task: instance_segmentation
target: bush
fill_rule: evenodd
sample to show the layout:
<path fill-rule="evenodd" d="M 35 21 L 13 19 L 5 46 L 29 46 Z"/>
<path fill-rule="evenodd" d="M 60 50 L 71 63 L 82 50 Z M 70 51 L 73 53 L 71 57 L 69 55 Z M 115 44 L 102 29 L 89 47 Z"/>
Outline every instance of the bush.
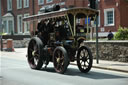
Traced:
<path fill-rule="evenodd" d="M 118 31 L 115 33 L 115 40 L 128 40 L 128 28 L 119 27 Z"/>

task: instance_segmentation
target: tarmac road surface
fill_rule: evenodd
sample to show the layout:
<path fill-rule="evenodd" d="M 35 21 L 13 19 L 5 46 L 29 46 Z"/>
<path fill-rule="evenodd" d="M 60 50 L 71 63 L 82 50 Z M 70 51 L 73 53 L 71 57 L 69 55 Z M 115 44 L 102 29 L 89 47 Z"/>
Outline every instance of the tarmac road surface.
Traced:
<path fill-rule="evenodd" d="M 124 73 L 120 72 L 106 70 L 100 69 L 92 68 L 90 72 L 85 74 L 80 72 L 77 66 L 69 65 L 69 66 L 65 74 L 59 74 L 55 72 L 53 67 L 52 63 L 49 64 L 47 69 L 38 70 L 34 70 L 30 69 L 28 64 L 27 63 L 25 56 L 23 56 L 21 55 L 25 55 L 19 52 L 16 56 L 14 53 L 3 54 L 1 60 L 1 76 L 3 77 L 0 77 L 0 85 L 128 85 L 128 73 Z M 22 56 L 22 57 L 18 57 L 21 56 Z"/>

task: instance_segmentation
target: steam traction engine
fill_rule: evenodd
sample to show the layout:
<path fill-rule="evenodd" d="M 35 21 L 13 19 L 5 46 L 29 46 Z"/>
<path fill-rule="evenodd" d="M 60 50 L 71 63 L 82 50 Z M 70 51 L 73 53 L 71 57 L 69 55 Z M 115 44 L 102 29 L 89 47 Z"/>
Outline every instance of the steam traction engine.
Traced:
<path fill-rule="evenodd" d="M 48 12 L 47 12 L 37 15 L 35 15 L 24 18 L 24 21 L 30 21 L 28 22 L 35 21 L 40 21 L 38 24 L 37 29 L 38 31 L 33 33 L 35 34 L 30 41 L 28 46 L 28 50 L 27 59 L 29 64 L 32 69 L 41 69 L 43 64 L 45 67 L 50 63 L 48 62 L 53 62 L 54 67 L 56 72 L 63 74 L 66 70 L 71 61 L 72 62 L 76 61 L 77 63 L 77 65 L 80 71 L 85 73 L 90 71 L 89 70 L 91 69 L 93 61 L 93 59 L 91 51 L 87 46 L 81 44 L 86 40 L 86 35 L 89 31 L 88 23 L 87 23 L 86 27 L 80 25 L 76 23 L 76 19 L 94 18 L 92 19 L 95 20 L 95 17 L 98 13 L 98 11 L 88 8 L 70 8 L 72 9 L 58 10 L 50 9 L 54 11 Z M 43 11 L 47 11 L 49 10 L 43 9 Z"/>

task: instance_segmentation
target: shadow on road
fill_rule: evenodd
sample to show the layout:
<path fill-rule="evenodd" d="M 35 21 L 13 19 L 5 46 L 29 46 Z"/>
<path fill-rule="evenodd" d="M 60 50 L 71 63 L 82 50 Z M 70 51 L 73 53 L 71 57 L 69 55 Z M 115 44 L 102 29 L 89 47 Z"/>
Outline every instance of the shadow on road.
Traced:
<path fill-rule="evenodd" d="M 75 69 L 75 68 L 68 68 L 67 71 L 65 72 L 65 74 L 62 74 L 62 75 L 65 75 L 65 76 L 79 76 L 79 77 L 91 78 L 91 79 L 118 79 L 118 78 L 128 78 L 128 77 L 125 77 L 125 76 L 118 76 L 119 75 L 111 74 L 110 72 L 109 73 L 105 73 L 105 72 L 97 72 L 97 71 L 95 71 L 92 69 L 89 73 L 83 73 L 79 71 L 79 69 Z M 40 71 L 46 71 L 46 72 L 57 73 L 55 72 L 54 67 L 49 67 L 45 69 L 42 69 Z M 61 75 L 61 74 L 60 74 Z"/>
<path fill-rule="evenodd" d="M 94 79 L 113 79 L 124 78 L 128 78 L 128 77 L 115 75 L 113 74 L 100 72 L 94 71 L 92 70 L 88 73 L 83 73 L 81 72 L 77 69 L 70 68 L 72 69 L 69 68 L 65 74 L 65 75 L 76 76 L 84 77 Z"/>

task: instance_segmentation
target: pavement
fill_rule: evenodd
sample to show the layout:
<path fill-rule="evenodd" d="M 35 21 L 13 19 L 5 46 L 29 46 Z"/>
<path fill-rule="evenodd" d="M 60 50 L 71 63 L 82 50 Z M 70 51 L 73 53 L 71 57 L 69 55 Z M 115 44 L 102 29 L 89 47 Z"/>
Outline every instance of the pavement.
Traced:
<path fill-rule="evenodd" d="M 116 71 L 128 73 L 128 61 L 127 63 L 115 61 L 100 60 L 99 59 L 99 64 L 97 64 L 95 58 L 93 61 L 93 68 L 103 69 Z M 9 56 L 13 58 L 17 58 L 20 59 L 21 58 L 26 60 L 26 57 L 25 57 L 27 53 L 27 48 L 14 48 L 15 51 L 13 52 L 6 52 L 4 51 L 0 53 L 0 55 L 5 56 Z M 70 64 L 75 65 L 76 65 L 76 62 L 74 62 Z"/>
<path fill-rule="evenodd" d="M 127 63 L 115 61 L 99 60 L 99 64 L 95 63 L 97 62 L 94 58 L 93 60 L 93 68 L 103 69 L 108 70 L 116 71 L 128 73 L 128 61 Z M 74 62 L 70 64 L 75 65 L 76 65 L 76 62 Z"/>
<path fill-rule="evenodd" d="M 94 60 L 93 65 L 94 68 L 98 68 L 102 69 L 111 70 L 117 71 L 124 72 L 128 73 L 128 61 L 127 63 L 115 61 L 99 60 L 99 64 L 96 63 L 96 60 Z"/>

